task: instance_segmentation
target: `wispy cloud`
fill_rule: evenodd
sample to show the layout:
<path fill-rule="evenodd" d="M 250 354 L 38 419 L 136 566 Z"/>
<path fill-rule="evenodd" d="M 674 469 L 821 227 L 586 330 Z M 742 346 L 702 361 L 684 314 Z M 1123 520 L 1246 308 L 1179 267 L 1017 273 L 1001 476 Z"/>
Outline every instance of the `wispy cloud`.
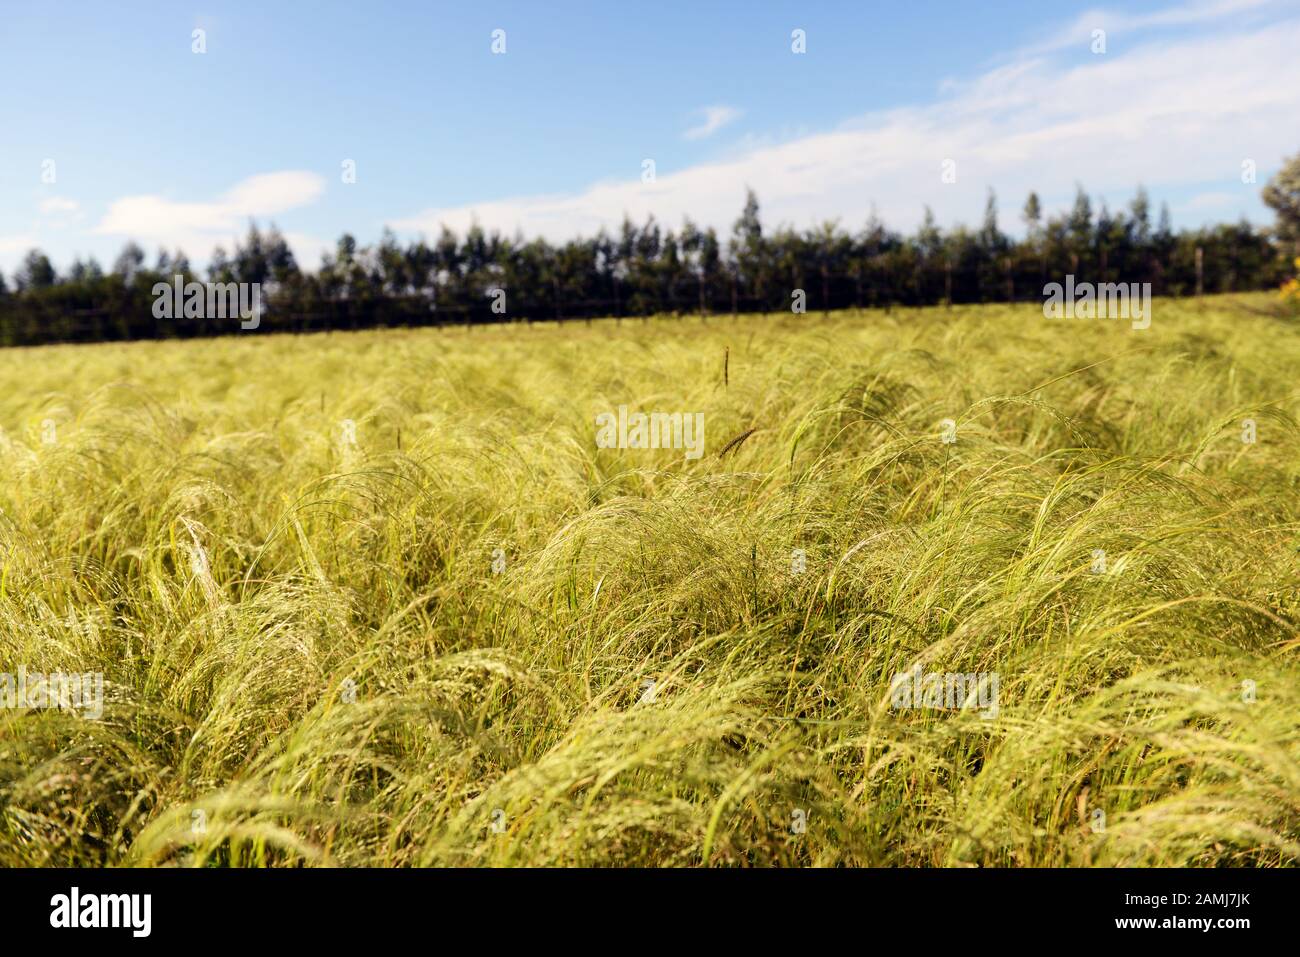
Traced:
<path fill-rule="evenodd" d="M 1209 210 L 1216 210 L 1230 205 L 1236 197 L 1231 194 L 1223 192 L 1208 192 L 1195 195 L 1179 208 L 1190 211 Z"/>
<path fill-rule="evenodd" d="M 25 253 L 37 245 L 37 240 L 35 236 L 28 234 L 22 235 L 0 236 L 0 256 L 10 257 Z"/>
<path fill-rule="evenodd" d="M 722 128 L 740 117 L 741 111 L 732 107 L 723 105 L 707 106 L 698 112 L 703 120 L 696 126 L 692 127 L 684 132 L 683 137 L 688 140 L 695 140 L 709 137 Z"/>
<path fill-rule="evenodd" d="M 79 211 L 79 202 L 65 197 L 53 196 L 42 200 L 39 205 L 40 213 L 47 215 L 70 215 Z"/>
<path fill-rule="evenodd" d="M 216 245 L 229 243 L 245 231 L 249 219 L 264 219 L 311 204 L 324 192 L 325 180 L 319 174 L 308 171 L 282 171 L 253 176 L 241 181 L 216 200 L 204 202 L 177 201 L 156 195 L 127 196 L 114 201 L 94 230 L 96 234 L 131 238 L 144 244 L 182 249 L 198 258 L 205 258 Z"/>
<path fill-rule="evenodd" d="M 945 92 L 932 104 L 870 114 L 834 129 L 775 144 L 763 143 L 724 160 L 659 174 L 655 183 L 641 183 L 639 166 L 620 179 L 596 183 L 577 193 L 496 198 L 482 203 L 426 210 L 393 223 L 400 230 L 434 233 L 441 223 L 462 231 L 475 219 L 486 228 L 562 240 L 603 227 L 615 228 L 625 213 L 638 221 L 653 213 L 661 222 L 678 223 L 683 216 L 725 229 L 736 218 L 747 185 L 758 191 L 765 220 L 804 226 L 829 218 L 861 223 L 875 203 L 886 222 L 903 229 L 915 226 L 928 203 L 942 222 L 977 222 L 989 186 L 1002 196 L 1004 226 L 1015 227 L 1017 207 L 1032 188 L 1051 206 L 1067 204 L 1078 181 L 1096 193 L 1124 200 L 1142 182 L 1153 190 L 1248 191 L 1253 198 L 1259 187 L 1240 184 L 1241 161 L 1250 157 L 1267 170 L 1296 148 L 1294 126 L 1281 121 L 1300 114 L 1300 60 L 1294 48 L 1298 19 L 1233 33 L 1231 15 L 1248 0 L 1213 4 L 1220 21 L 1194 35 L 1151 42 L 1077 62 L 1039 55 L 1001 65 Z M 958 181 L 948 186 L 940 181 L 945 159 L 955 160 Z"/>
<path fill-rule="evenodd" d="M 1279 0 L 1193 0 L 1191 2 L 1145 13 L 1133 13 L 1096 8 L 1078 15 L 1071 23 L 1043 42 L 1020 52 L 1027 56 L 1057 51 L 1076 45 L 1082 50 L 1087 49 L 1094 30 L 1100 29 L 1109 34 L 1135 34 L 1145 30 L 1192 25 L 1244 15 L 1276 4 Z"/>

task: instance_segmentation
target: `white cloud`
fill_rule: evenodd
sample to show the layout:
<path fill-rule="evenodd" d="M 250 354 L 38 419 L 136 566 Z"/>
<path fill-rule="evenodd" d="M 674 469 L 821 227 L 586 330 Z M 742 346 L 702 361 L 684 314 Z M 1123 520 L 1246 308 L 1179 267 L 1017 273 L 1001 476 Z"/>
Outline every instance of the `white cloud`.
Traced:
<path fill-rule="evenodd" d="M 130 238 L 147 246 L 183 249 L 198 261 L 204 261 L 216 245 L 231 246 L 235 238 L 243 235 L 250 219 L 264 219 L 312 203 L 324 192 L 325 179 L 317 173 L 307 171 L 284 171 L 248 177 L 215 200 L 204 202 L 180 202 L 155 195 L 128 196 L 115 200 L 94 230 L 96 234 Z"/>
<path fill-rule="evenodd" d="M 1074 46 L 1087 51 L 1092 39 L 1092 31 L 1096 29 L 1106 30 L 1108 42 L 1112 34 L 1132 34 L 1143 30 L 1191 25 L 1241 15 L 1274 5 L 1278 0 L 1192 0 L 1192 2 L 1147 13 L 1116 12 L 1098 8 L 1087 11 L 1076 17 L 1074 21 L 1051 38 L 1022 52 L 1027 55 L 1051 52 Z"/>
<path fill-rule="evenodd" d="M 1230 205 L 1236 197 L 1231 194 L 1222 192 L 1208 192 L 1195 195 L 1179 208 L 1188 211 L 1207 210 L 1216 210 Z"/>
<path fill-rule="evenodd" d="M 286 171 L 253 176 L 239 183 L 227 193 L 223 203 L 238 211 L 247 211 L 264 216 L 275 214 L 314 202 L 323 192 L 325 184 L 324 178 L 315 173 L 300 171 Z"/>
<path fill-rule="evenodd" d="M 335 252 L 336 243 L 303 233 L 290 231 L 283 235 L 293 253 L 299 268 L 308 271 L 315 271 L 320 267 L 323 254 Z"/>
<path fill-rule="evenodd" d="M 596 183 L 577 193 L 507 197 L 470 205 L 426 210 L 393 223 L 400 230 L 434 234 L 442 223 L 462 232 L 474 219 L 486 228 L 563 240 L 604 227 L 616 229 L 625 212 L 638 222 L 650 214 L 673 226 L 684 217 L 726 229 L 739 213 L 746 185 L 757 190 L 766 223 L 786 222 L 801 227 L 835 217 L 852 226 L 863 221 L 875 202 L 883 219 L 895 228 L 912 228 L 928 203 L 942 222 L 978 222 L 988 186 L 999 191 L 1004 229 L 1018 227 L 1018 209 L 1031 188 L 1051 207 L 1068 204 L 1078 181 L 1093 193 L 1122 203 L 1143 182 L 1159 201 L 1162 188 L 1259 189 L 1240 186 L 1241 160 L 1252 157 L 1263 172 L 1297 148 L 1294 125 L 1285 121 L 1300 114 L 1300 60 L 1293 47 L 1300 20 L 1233 34 L 1222 22 L 1194 37 L 1147 44 L 1070 64 L 1057 57 L 1029 57 L 997 67 L 947 92 L 932 104 L 873 113 L 837 128 L 775 144 L 760 143 L 724 160 L 660 173 L 654 183 L 642 184 L 639 165 L 630 167 L 625 178 Z M 941 163 L 949 157 L 957 162 L 957 183 L 941 184 Z M 1256 3 L 1234 0 L 1211 5 L 1219 16 Z"/>
<path fill-rule="evenodd" d="M 0 257 L 12 258 L 25 253 L 38 245 L 36 237 L 31 235 L 16 235 L 12 236 L 0 236 Z"/>
<path fill-rule="evenodd" d="M 687 130 L 683 135 L 685 139 L 692 140 L 706 138 L 710 136 L 726 125 L 739 118 L 741 112 L 733 107 L 722 105 L 704 107 L 700 112 L 703 121 L 698 125 Z"/>
<path fill-rule="evenodd" d="M 56 196 L 52 196 L 41 201 L 39 207 L 41 213 L 47 215 L 67 215 L 76 213 L 80 209 L 78 202 L 69 198 Z"/>

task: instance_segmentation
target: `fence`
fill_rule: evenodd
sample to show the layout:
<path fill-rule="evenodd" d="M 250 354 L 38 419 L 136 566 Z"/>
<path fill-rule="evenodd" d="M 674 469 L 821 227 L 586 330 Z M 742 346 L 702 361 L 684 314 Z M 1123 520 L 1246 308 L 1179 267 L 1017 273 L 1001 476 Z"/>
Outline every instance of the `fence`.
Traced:
<path fill-rule="evenodd" d="M 798 289 L 803 291 L 804 312 L 851 308 L 884 308 L 949 303 L 1042 301 L 1044 285 L 1060 278 L 1045 260 L 1013 263 L 1008 258 L 1000 263 L 924 262 L 909 270 L 861 269 L 851 273 L 791 274 L 785 284 L 768 275 L 760 285 L 723 270 L 710 277 L 689 277 L 670 283 L 608 283 L 608 296 L 569 296 L 561 283 L 537 283 L 526 289 L 507 289 L 504 313 L 493 310 L 493 297 L 483 292 L 433 290 L 431 294 L 380 295 L 368 291 L 356 297 L 322 298 L 308 285 L 273 291 L 264 298 L 259 330 L 303 333 L 376 328 L 495 324 L 505 322 L 644 318 L 662 314 L 699 315 L 790 312 Z M 193 318 L 155 319 L 147 286 L 129 287 L 118 285 L 113 295 L 88 303 L 53 286 L 45 297 L 11 296 L 0 300 L 0 343 L 7 345 L 203 337 L 240 332 L 238 319 Z M 1155 294 L 1183 295 L 1235 290 L 1235 269 L 1217 270 L 1207 285 L 1207 256 L 1197 247 L 1193 270 L 1151 261 L 1138 281 L 1151 281 Z M 1098 281 L 1125 281 L 1102 271 Z"/>

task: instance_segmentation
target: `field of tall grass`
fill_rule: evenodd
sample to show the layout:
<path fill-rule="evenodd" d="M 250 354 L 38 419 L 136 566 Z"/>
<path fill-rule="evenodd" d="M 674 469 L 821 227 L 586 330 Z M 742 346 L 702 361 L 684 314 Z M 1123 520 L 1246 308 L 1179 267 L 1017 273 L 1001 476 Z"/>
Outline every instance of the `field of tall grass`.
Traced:
<path fill-rule="evenodd" d="M 1047 321 L 1037 305 L 435 329 L 40 348 L 0 352 L 0 671 L 103 673 L 102 718 L 56 709 L 0 708 L 0 866 L 76 865 L 871 865 L 876 866 L 1295 865 L 1300 849 L 1300 326 L 1263 295 L 1155 302 L 1151 329 L 1100 320 Z M 596 448 L 595 417 L 619 408 L 704 413 L 706 451 Z M 997 707 L 897 707 L 891 681 L 919 665 L 924 672 L 996 675 Z"/>

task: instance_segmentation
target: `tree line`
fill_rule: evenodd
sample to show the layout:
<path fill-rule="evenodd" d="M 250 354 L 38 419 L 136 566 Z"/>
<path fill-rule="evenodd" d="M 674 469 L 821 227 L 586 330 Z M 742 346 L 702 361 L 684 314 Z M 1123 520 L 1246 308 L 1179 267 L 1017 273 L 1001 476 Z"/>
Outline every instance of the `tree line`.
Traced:
<path fill-rule="evenodd" d="M 388 229 L 374 245 L 362 246 L 346 233 L 314 272 L 302 269 L 279 230 L 252 225 L 230 253 L 217 248 L 203 277 L 181 252 L 161 251 L 152 266 L 139 246 L 130 242 L 106 272 L 93 260 L 79 260 L 61 275 L 41 251 L 32 250 L 9 280 L 0 274 L 0 345 L 221 335 L 239 331 L 239 321 L 213 317 L 157 318 L 154 287 L 180 274 L 186 282 L 261 283 L 264 306 L 260 329 L 290 331 L 669 314 L 789 311 L 800 294 L 807 310 L 1042 299 L 1044 285 L 1070 274 L 1091 282 L 1150 282 L 1156 296 L 1277 288 L 1291 275 L 1292 243 L 1300 244 L 1300 175 L 1289 166 L 1265 190 L 1263 198 L 1279 212 L 1277 228 L 1258 228 L 1246 221 L 1174 232 L 1166 204 L 1153 221 L 1149 194 L 1142 188 L 1122 211 L 1095 204 L 1081 186 L 1069 211 L 1045 218 L 1038 196 L 1031 192 L 1022 210 L 1023 238 L 1013 240 L 1000 228 L 996 196 L 990 190 L 981 226 L 942 230 L 928 207 L 917 231 L 909 236 L 890 229 L 873 214 L 857 232 L 828 221 L 817 228 L 764 230 L 752 190 L 728 236 L 686 220 L 677 230 L 663 228 L 654 218 L 558 245 L 539 239 L 507 238 L 474 225 L 461 237 L 444 227 L 435 241 L 420 239 L 403 246 Z"/>

